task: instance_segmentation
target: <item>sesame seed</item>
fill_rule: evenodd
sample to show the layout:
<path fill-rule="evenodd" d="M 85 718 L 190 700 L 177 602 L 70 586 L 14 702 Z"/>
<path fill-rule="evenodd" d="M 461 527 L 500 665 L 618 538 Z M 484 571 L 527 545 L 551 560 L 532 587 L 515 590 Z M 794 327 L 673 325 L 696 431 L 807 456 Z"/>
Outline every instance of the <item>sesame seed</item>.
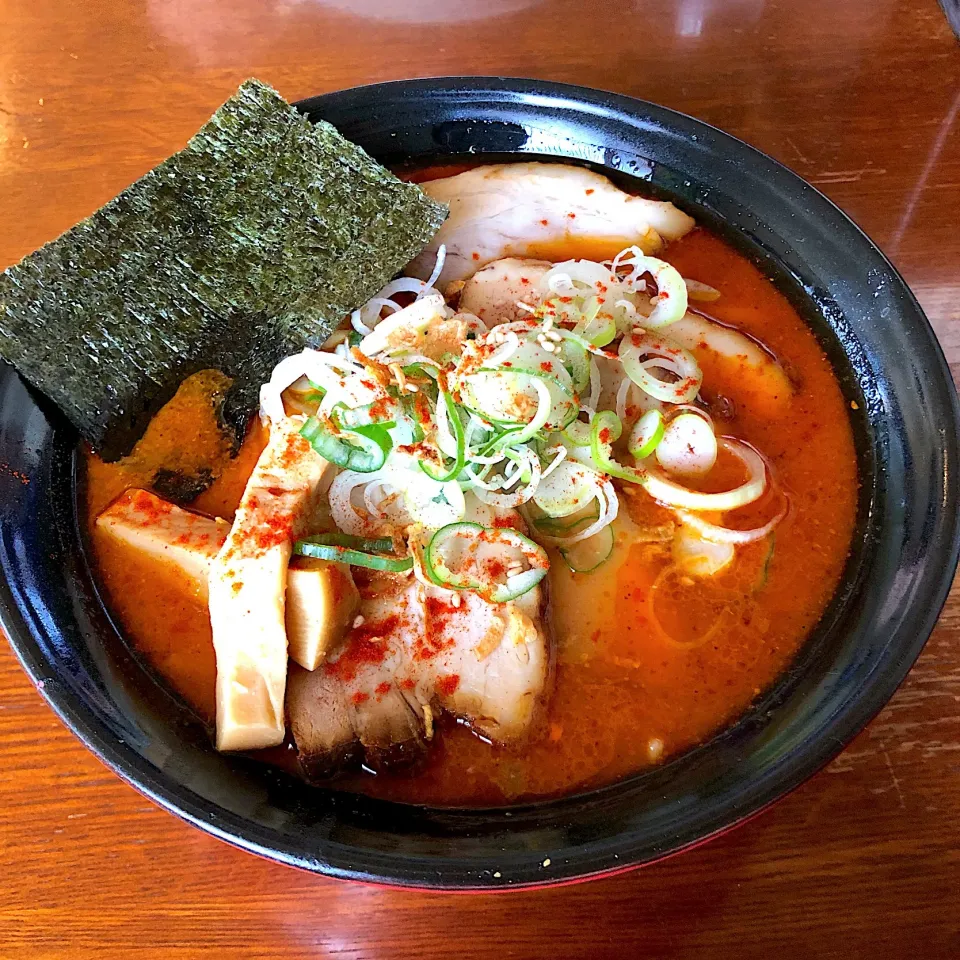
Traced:
<path fill-rule="evenodd" d="M 557 331 L 550 330 L 543 335 L 551 341 L 557 342 L 561 342 L 563 338 Z"/>
<path fill-rule="evenodd" d="M 362 615 L 358 615 L 353 622 L 353 628 L 358 628 L 364 624 L 365 619 Z"/>
<path fill-rule="evenodd" d="M 543 868 L 544 867 L 549 867 L 551 863 L 551 859 L 546 857 L 542 863 Z"/>

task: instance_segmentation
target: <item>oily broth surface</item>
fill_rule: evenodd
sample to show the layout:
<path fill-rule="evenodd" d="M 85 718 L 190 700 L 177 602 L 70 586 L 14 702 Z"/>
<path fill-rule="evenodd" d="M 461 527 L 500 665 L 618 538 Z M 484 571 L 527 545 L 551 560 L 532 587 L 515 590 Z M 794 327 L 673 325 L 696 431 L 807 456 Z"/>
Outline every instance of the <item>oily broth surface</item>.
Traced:
<path fill-rule="evenodd" d="M 856 462 L 847 411 L 830 364 L 797 313 L 753 265 L 705 230 L 697 229 L 663 254 L 687 277 L 715 286 L 723 294 L 716 302 L 691 304 L 702 314 L 752 335 L 784 364 L 795 386 L 794 399 L 774 416 L 759 409 L 738 385 L 737 371 L 705 368 L 704 394 L 729 415 L 718 431 L 749 441 L 768 457 L 791 508 L 777 532 L 773 551 L 768 540 L 740 548 L 734 565 L 713 579 L 692 584 L 663 570 L 670 565 L 669 552 L 656 543 L 621 547 L 597 574 L 573 574 L 556 561 L 551 570 L 552 625 L 557 643 L 555 685 L 539 739 L 516 752 L 491 746 L 452 722 L 444 723 L 426 766 L 412 776 L 348 776 L 338 786 L 397 800 L 439 804 L 491 804 L 563 793 L 605 784 L 699 743 L 736 718 L 786 668 L 836 589 L 849 548 L 857 502 Z M 113 611 L 132 645 L 207 721 L 212 719 L 215 666 L 207 612 L 178 576 L 100 539 L 93 531 L 95 557 Z M 164 417 L 140 445 L 138 465 L 106 464 L 88 457 L 87 507 L 89 523 L 124 488 L 146 484 L 172 429 L 204 437 L 211 408 L 194 392 L 164 427 Z M 230 517 L 264 441 L 263 432 L 254 426 L 237 460 L 225 463 L 220 479 L 193 504 L 200 511 Z M 734 514 L 737 526 L 750 527 L 769 518 L 777 507 L 767 498 Z M 556 259 L 597 255 L 596 245 L 575 243 L 529 253 Z M 645 494 L 621 498 L 623 509 L 642 521 L 658 510 Z"/>

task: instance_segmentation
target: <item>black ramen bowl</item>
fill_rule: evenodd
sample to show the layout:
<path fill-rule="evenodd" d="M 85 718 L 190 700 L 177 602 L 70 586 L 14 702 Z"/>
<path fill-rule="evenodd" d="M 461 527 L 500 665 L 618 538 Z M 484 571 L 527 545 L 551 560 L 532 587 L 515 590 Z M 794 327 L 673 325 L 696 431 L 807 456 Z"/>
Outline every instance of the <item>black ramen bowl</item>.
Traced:
<path fill-rule="evenodd" d="M 7 368 L 0 371 L 0 603 L 4 627 L 24 667 L 59 716 L 105 763 L 154 801 L 217 837 L 275 860 L 328 875 L 426 888 L 473 889 L 516 888 L 600 875 L 656 860 L 732 827 L 799 784 L 834 756 L 884 706 L 918 655 L 943 605 L 956 565 L 958 548 L 957 400 L 944 356 L 914 297 L 886 258 L 837 207 L 787 169 L 736 139 L 682 114 L 630 98 L 570 86 L 521 80 L 453 78 L 366 86 L 305 100 L 297 106 L 310 117 L 327 119 L 380 160 L 393 166 L 495 156 L 564 158 L 634 179 L 644 191 L 672 200 L 758 263 L 806 318 L 834 365 L 851 411 L 861 479 L 858 525 L 845 575 L 829 608 L 790 668 L 735 725 L 669 763 L 601 789 L 548 802 L 493 809 L 441 809 L 395 804 L 311 787 L 255 762 L 215 753 L 202 726 L 132 656 L 108 614 L 90 571 L 78 523 L 76 437 L 64 420 Z"/>

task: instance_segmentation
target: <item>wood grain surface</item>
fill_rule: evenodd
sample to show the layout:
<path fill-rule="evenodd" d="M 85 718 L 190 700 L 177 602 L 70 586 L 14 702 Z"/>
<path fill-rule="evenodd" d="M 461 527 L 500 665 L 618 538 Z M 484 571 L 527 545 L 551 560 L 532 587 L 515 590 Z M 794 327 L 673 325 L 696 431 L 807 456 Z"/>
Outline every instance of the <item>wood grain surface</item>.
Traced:
<path fill-rule="evenodd" d="M 658 101 L 726 129 L 786 163 L 848 211 L 900 267 L 929 315 L 957 375 L 960 356 L 960 50 L 935 0 L 209 0 L 0 0 L 0 266 L 6 266 L 88 213 L 181 144 L 244 77 L 256 74 L 291 99 L 368 81 L 443 74 L 525 75 L 602 87 Z M 0 649 L 0 958 L 199 958 L 573 958 L 960 957 L 960 592 L 955 590 L 927 647 L 897 695 L 865 732 L 829 767 L 770 811 L 711 844 L 636 873 L 556 890 L 493 896 L 445 897 L 346 884 L 299 873 L 227 847 L 156 808 L 99 763 L 64 729 L 33 689 L 5 644 Z"/>

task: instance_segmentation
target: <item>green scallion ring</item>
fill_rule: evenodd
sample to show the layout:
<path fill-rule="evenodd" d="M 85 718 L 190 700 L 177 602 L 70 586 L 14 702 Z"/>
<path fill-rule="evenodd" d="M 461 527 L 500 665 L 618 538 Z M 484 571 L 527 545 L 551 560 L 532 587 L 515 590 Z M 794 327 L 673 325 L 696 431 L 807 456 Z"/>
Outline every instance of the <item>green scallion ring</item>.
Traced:
<path fill-rule="evenodd" d="M 410 557 L 401 558 L 369 553 L 337 545 L 317 543 L 310 540 L 299 540 L 294 543 L 293 552 L 297 555 L 311 558 L 348 564 L 386 572 L 403 572 L 412 568 L 414 560 Z"/>
<path fill-rule="evenodd" d="M 304 537 L 299 542 L 307 542 L 322 545 L 344 547 L 371 553 L 388 553 L 393 550 L 393 541 L 389 538 L 383 538 L 369 539 L 338 532 L 332 532 Z"/>

